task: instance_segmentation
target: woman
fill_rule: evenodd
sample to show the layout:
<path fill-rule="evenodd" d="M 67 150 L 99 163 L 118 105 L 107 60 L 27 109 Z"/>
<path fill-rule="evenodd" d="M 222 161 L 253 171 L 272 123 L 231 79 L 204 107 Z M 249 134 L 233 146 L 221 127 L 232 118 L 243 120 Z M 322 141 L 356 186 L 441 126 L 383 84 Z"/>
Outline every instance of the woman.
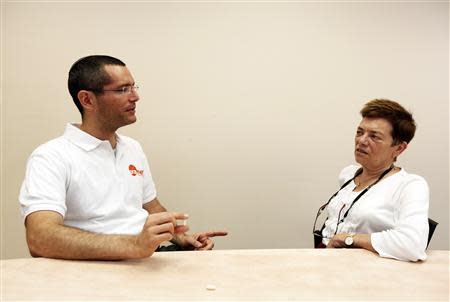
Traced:
<path fill-rule="evenodd" d="M 402 168 L 395 165 L 396 159 L 407 147 L 414 135 L 416 127 L 412 115 L 399 104 L 393 101 L 382 99 L 376 99 L 367 103 L 361 111 L 362 120 L 357 129 L 355 139 L 355 159 L 359 166 L 353 165 L 344 168 L 339 175 L 339 180 L 342 186 L 340 190 L 330 198 L 327 204 L 321 207 L 318 214 L 326 207 L 328 217 L 321 232 L 322 238 L 320 247 L 335 248 L 351 247 L 362 248 L 378 253 L 380 256 L 409 261 L 425 260 L 428 232 L 428 221 L 429 191 L 427 183 L 422 177 L 408 173 Z"/>

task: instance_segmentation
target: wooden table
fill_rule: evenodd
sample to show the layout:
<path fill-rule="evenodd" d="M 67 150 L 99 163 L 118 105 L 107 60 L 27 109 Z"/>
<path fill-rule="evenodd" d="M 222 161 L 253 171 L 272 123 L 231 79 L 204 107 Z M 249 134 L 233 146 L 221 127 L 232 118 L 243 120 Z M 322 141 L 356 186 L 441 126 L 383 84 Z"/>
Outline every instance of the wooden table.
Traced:
<path fill-rule="evenodd" d="M 307 249 L 285 249 L 281 250 L 220 250 L 201 252 L 177 252 L 155 253 L 152 257 L 141 260 L 117 261 L 74 261 L 37 258 L 14 259 L 1 261 L 2 300 L 161 300 L 344 300 L 436 300 L 449 301 L 449 251 L 428 251 L 428 258 L 425 262 L 411 263 L 382 258 L 368 251 L 357 249 L 323 249 L 319 250 Z M 207 285 L 214 285 L 216 290 L 208 290 Z"/>

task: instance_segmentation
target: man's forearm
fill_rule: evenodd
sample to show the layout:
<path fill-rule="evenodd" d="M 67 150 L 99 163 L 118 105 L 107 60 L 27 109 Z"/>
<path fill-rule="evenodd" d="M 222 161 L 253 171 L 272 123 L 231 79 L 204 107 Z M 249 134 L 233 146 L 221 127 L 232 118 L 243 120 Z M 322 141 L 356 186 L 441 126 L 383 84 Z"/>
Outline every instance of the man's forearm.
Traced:
<path fill-rule="evenodd" d="M 143 207 L 149 214 L 153 214 L 167 211 L 165 207 L 159 202 L 158 198 L 155 197 L 153 200 L 144 204 Z"/>
<path fill-rule="evenodd" d="M 31 254 L 34 256 L 39 256 L 51 258 L 72 259 L 112 260 L 129 259 L 141 258 L 150 256 L 153 252 L 143 251 L 136 243 L 136 236 L 128 235 L 106 235 L 93 233 L 62 225 L 53 225 L 50 227 L 40 228 L 31 232 L 27 231 L 27 239 Z"/>

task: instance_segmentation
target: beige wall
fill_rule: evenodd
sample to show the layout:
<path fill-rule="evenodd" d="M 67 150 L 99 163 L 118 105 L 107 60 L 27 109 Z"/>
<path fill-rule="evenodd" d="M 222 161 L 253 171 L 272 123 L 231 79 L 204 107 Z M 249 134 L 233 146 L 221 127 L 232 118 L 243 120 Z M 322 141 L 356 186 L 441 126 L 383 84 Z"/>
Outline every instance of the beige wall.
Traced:
<path fill-rule="evenodd" d="M 448 3 L 177 3 L 23 3 L 7 2 L 2 4 L 2 183 L 1 194 L 2 258 L 28 257 L 17 199 L 28 155 L 40 144 L 63 133 L 66 121 L 79 121 L 79 117 L 66 89 L 67 73 L 70 66 L 79 57 L 97 53 L 117 56 L 126 62 L 141 87 L 137 123 L 120 131 L 141 141 L 149 159 L 160 198 L 169 209 L 188 212 L 192 231 L 226 228 L 231 232 L 228 238 L 217 240 L 217 248 L 306 248 L 312 246 L 311 229 L 317 208 L 337 189 L 337 175 L 342 167 L 353 162 L 353 137 L 359 118 L 359 110 L 365 101 L 377 97 L 396 99 L 413 111 L 418 123 L 416 137 L 398 163 L 408 171 L 425 176 L 431 188 L 430 216 L 441 222 L 430 247 L 434 249 L 448 249 L 449 241 L 449 50 Z"/>

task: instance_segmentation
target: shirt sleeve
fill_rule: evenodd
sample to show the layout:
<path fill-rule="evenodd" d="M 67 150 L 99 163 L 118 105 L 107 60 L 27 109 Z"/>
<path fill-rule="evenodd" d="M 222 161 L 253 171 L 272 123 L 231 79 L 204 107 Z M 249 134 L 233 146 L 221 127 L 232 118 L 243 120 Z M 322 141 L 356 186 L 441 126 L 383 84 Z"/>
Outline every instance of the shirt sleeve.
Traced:
<path fill-rule="evenodd" d="M 415 176 L 399 188 L 399 201 L 394 213 L 394 220 L 395 224 L 393 228 L 383 231 L 371 234 L 371 243 L 375 250 L 383 257 L 393 258 L 398 260 L 411 261 L 426 260 L 426 254 L 425 252 L 427 244 L 429 227 L 428 225 L 429 190 L 428 185 L 424 179 L 418 176 Z"/>
<path fill-rule="evenodd" d="M 64 217 L 67 209 L 65 202 L 66 196 L 66 187 L 67 173 L 65 164 L 56 153 L 48 152 L 37 149 L 30 157 L 27 163 L 26 174 L 21 187 L 19 198 L 21 214 L 24 221 L 28 215 L 34 212 L 45 210 L 54 211 L 60 214 Z"/>

